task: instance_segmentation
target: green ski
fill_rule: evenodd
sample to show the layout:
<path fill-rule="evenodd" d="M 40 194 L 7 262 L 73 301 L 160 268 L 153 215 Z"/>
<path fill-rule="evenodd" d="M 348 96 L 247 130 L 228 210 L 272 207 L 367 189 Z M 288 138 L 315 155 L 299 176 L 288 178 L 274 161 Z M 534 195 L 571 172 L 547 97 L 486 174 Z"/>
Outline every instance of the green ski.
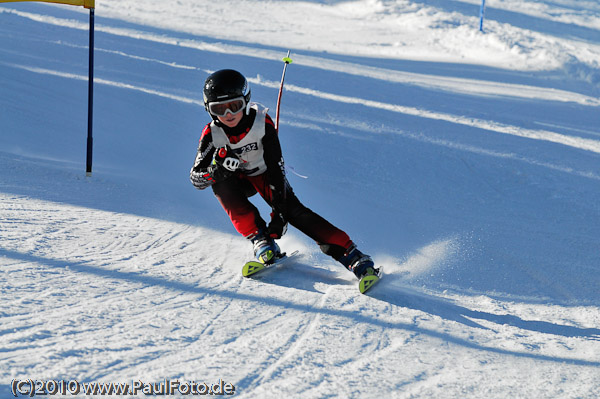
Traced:
<path fill-rule="evenodd" d="M 383 274 L 383 267 L 379 267 L 378 272 L 377 274 L 366 275 L 361 278 L 359 284 L 359 291 L 363 294 L 364 294 L 368 291 L 379 281 Z"/>

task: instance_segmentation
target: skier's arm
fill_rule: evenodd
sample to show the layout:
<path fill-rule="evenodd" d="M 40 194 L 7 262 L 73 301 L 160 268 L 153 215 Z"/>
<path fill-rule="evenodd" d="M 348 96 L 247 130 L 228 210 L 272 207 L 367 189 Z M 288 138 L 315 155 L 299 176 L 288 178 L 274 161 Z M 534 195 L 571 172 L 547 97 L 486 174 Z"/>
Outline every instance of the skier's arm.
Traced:
<path fill-rule="evenodd" d="M 287 231 L 287 223 L 286 219 L 287 209 L 286 204 L 287 198 L 286 198 L 288 186 L 285 174 L 284 162 L 278 135 L 271 118 L 267 115 L 265 123 L 266 127 L 265 136 L 263 139 L 264 158 L 267 169 L 266 173 L 267 177 L 267 181 L 271 189 L 272 193 L 270 204 L 273 210 L 271 214 L 271 220 L 267 227 L 268 234 L 273 238 L 278 239 Z"/>
<path fill-rule="evenodd" d="M 286 184 L 284 162 L 281 148 L 277 132 L 271 119 L 267 114 L 266 121 L 265 135 L 263 139 L 264 158 L 267 169 L 266 173 L 268 182 L 272 189 L 275 202 L 279 202 L 285 200 Z"/>
<path fill-rule="evenodd" d="M 190 172 L 190 180 L 195 187 L 199 189 L 204 189 L 215 183 L 215 180 L 212 172 L 211 163 L 215 152 L 215 148 L 212 141 L 212 137 L 210 129 L 210 125 L 206 125 L 202 133 L 197 152 L 194 164 Z"/>

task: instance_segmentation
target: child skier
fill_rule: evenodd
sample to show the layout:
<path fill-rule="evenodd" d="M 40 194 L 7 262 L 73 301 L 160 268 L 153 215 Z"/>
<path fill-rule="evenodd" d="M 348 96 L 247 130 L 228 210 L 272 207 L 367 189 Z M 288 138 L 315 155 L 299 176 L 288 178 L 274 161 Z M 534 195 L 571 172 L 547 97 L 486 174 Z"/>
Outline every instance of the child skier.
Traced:
<path fill-rule="evenodd" d="M 303 205 L 298 199 L 287 181 L 277 129 L 264 107 L 256 103 L 250 103 L 250 89 L 246 78 L 239 72 L 229 69 L 214 72 L 206 79 L 203 91 L 205 108 L 213 120 L 203 128 L 195 161 L 190 173 L 191 182 L 197 188 L 202 190 L 210 186 L 231 220 L 236 230 L 252 242 L 256 259 L 268 265 L 282 255 L 275 241 L 285 234 L 288 222 L 318 243 L 322 251 L 338 261 L 359 278 L 378 273 L 371 258 L 359 251 L 348 235 Z M 268 225 L 248 198 L 258 192 L 272 209 L 271 219 Z"/>

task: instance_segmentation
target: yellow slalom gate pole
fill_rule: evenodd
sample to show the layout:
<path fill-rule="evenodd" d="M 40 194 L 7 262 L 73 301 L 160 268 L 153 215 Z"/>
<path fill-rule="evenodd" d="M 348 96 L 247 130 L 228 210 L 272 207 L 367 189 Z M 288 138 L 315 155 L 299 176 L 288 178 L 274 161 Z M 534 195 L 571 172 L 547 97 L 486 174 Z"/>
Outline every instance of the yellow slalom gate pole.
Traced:
<path fill-rule="evenodd" d="M 293 62 L 291 58 L 289 58 L 290 52 L 288 49 L 287 56 L 282 59 L 283 60 L 285 64 L 283 70 L 280 87 L 278 97 L 276 111 L 276 120 L 275 127 L 278 132 L 279 123 L 280 107 L 283 87 L 286 70 L 288 65 Z"/>

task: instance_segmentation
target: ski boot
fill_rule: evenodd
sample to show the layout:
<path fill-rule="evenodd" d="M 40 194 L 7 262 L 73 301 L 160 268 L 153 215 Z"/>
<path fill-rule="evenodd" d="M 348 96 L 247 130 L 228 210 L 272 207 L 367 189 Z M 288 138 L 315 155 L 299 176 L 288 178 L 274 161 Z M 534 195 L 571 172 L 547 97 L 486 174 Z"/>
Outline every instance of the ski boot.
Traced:
<path fill-rule="evenodd" d="M 263 231 L 259 231 L 259 232 L 249 239 L 253 242 L 254 254 L 258 261 L 264 264 L 270 264 L 282 256 L 279 246 L 275 242 L 272 238 L 268 237 Z"/>
<path fill-rule="evenodd" d="M 353 244 L 338 261 L 344 265 L 348 270 L 352 271 L 359 280 L 368 275 L 379 276 L 379 269 L 374 267 L 374 263 L 372 259 L 369 255 L 364 254 Z"/>

